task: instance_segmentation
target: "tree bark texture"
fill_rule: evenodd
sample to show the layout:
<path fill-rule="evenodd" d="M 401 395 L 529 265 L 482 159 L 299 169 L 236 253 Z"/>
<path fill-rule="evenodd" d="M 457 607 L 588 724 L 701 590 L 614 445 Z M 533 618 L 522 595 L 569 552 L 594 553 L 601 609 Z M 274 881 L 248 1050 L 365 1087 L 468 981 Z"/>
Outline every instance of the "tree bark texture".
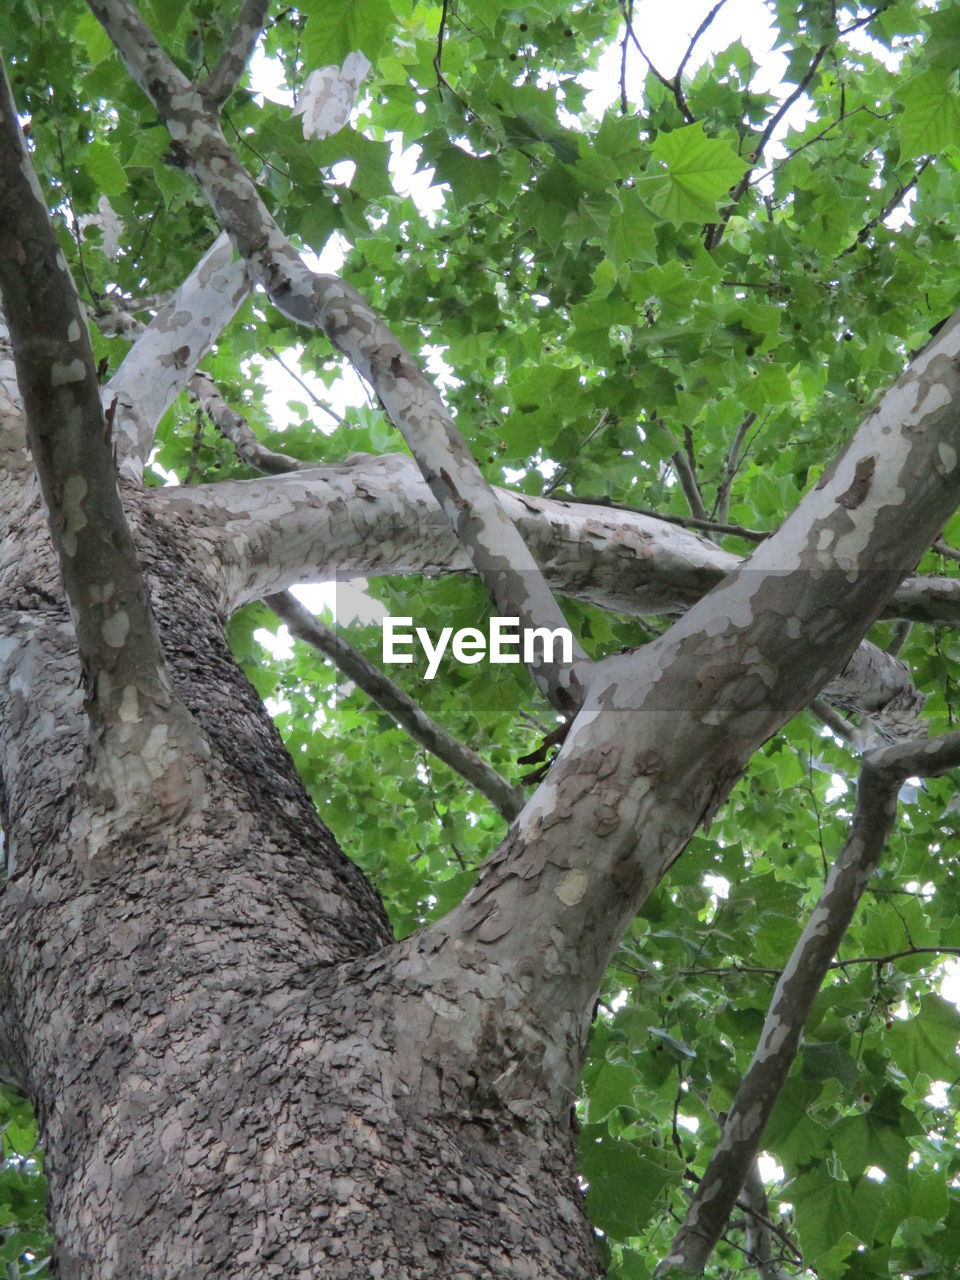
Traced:
<path fill-rule="evenodd" d="M 590 1276 L 597 1273 L 593 1242 L 575 1184 L 569 1123 L 539 1111 L 528 1125 L 498 1108 L 480 1046 L 472 1061 L 446 1049 L 441 1029 L 434 1045 L 413 1041 L 424 1021 L 407 1009 L 424 999 L 404 977 L 378 898 L 320 822 L 260 701 L 230 656 L 211 584 L 190 562 L 190 533 L 180 518 L 158 519 L 147 502 L 126 494 L 175 688 L 210 741 L 209 805 L 197 822 L 165 833 L 128 834 L 102 847 L 69 818 L 83 759 L 79 671 L 38 502 L 7 547 L 16 553 L 4 566 L 2 719 L 5 768 L 4 825 L 17 866 L 5 889 L 2 943 L 7 1038 L 38 1107 L 46 1149 L 58 1273 L 65 1280 L 228 1274 L 232 1277 Z M 487 1055 L 498 1064 L 502 1048 L 491 1043 Z"/>

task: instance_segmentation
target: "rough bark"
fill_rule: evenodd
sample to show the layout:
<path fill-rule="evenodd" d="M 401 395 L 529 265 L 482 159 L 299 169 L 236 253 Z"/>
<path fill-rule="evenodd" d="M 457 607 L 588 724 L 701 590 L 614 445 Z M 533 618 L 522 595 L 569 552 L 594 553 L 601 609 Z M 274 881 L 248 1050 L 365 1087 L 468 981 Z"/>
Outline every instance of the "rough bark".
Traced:
<path fill-rule="evenodd" d="M 960 327 L 945 326 L 784 526 L 707 596 L 688 563 L 675 566 L 692 607 L 670 631 L 642 650 L 608 659 L 584 672 L 586 697 L 556 762 L 459 908 L 404 941 L 393 941 L 378 897 L 317 817 L 265 711 L 227 652 L 222 622 L 241 601 L 287 585 L 326 554 L 323 533 L 356 527 L 370 539 L 357 465 L 193 492 L 122 490 L 123 512 L 150 601 L 169 682 L 200 743 L 187 758 L 193 803 L 150 823 L 117 785 L 102 803 L 117 819 L 104 823 L 91 799 L 90 718 L 79 688 L 91 647 L 78 642 L 86 576 L 62 586 L 53 553 L 64 505 L 49 450 L 34 451 L 50 508 L 51 537 L 37 486 L 26 473 L 13 403 L 0 483 L 0 810 L 14 865 L 0 900 L 0 1072 L 35 1099 L 46 1147 L 58 1273 L 69 1280 L 146 1280 L 180 1274 L 256 1277 L 526 1277 L 581 1280 L 601 1270 L 575 1182 L 569 1117 L 596 989 L 624 927 L 703 821 L 711 818 L 755 749 L 847 666 L 867 628 L 960 500 L 957 454 Z M 312 277 L 262 210 L 213 123 L 210 107 L 228 93 L 260 7 L 250 2 L 206 90 L 184 80 L 123 0 L 93 0 L 234 239 L 289 316 L 317 325 L 366 372 L 425 457 L 440 435 L 462 474 L 430 479 L 477 568 L 495 577 L 515 539 L 504 501 L 479 490 L 437 398 L 359 297 L 332 277 Z M 576 560 L 585 585 L 595 572 L 565 547 L 566 507 L 515 499 L 523 519 L 534 511 L 561 572 Z M 403 494 L 391 540 L 379 525 L 380 556 L 401 563 L 411 536 L 410 501 Z M 134 462 L 146 448 L 169 383 L 128 435 Z M 632 536 L 620 513 L 604 512 L 607 547 Z M 76 421 L 40 423 L 34 407 L 30 435 L 70 427 L 69 445 L 82 445 Z M 165 708 L 142 713 L 144 760 Z M 169 350 L 179 324 L 153 326 L 158 349 Z M 704 542 L 698 553 L 708 578 L 722 553 Z M 420 568 L 437 531 L 414 537 Z M 474 498 L 490 520 L 470 531 Z M 181 382 L 201 347 L 191 341 Z"/>
<path fill-rule="evenodd" d="M 424 998 L 404 984 L 379 901 L 318 820 L 268 717 L 226 650 L 209 583 L 189 564 L 190 530 L 179 521 L 137 520 L 137 537 L 176 689 L 210 741 L 209 804 L 199 821 L 144 838 L 129 834 L 93 851 L 64 840 L 64 804 L 82 771 L 83 708 L 64 696 L 79 680 L 67 615 L 48 561 L 48 545 L 38 508 L 20 549 L 35 548 L 24 574 L 44 595 L 3 612 L 4 826 L 18 848 L 18 864 L 3 897 L 4 1040 L 15 1046 L 12 1061 L 37 1104 L 45 1141 L 59 1273 L 65 1280 L 199 1273 L 236 1276 L 580 1276 L 596 1274 L 592 1239 L 578 1204 L 566 1111 L 534 1137 L 484 1096 L 484 1065 L 425 1049 L 406 1006 Z M 451 1100 L 438 1106 L 437 1073 Z"/>

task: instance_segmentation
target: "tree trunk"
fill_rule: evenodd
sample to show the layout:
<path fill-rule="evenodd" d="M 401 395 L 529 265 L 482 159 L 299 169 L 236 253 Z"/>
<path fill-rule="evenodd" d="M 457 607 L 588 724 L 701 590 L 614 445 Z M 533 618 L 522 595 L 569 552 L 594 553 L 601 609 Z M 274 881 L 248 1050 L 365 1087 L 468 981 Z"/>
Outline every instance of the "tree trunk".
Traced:
<path fill-rule="evenodd" d="M 406 945 L 393 945 L 379 899 L 321 823 L 266 712 L 227 649 L 215 598 L 188 558 L 189 530 L 161 523 L 150 511 L 150 492 L 126 501 L 134 522 L 175 687 L 211 740 L 210 803 L 197 821 L 166 832 L 129 834 L 104 846 L 70 802 L 83 761 L 80 675 L 39 504 L 35 502 L 5 566 L 2 718 L 7 769 L 3 821 L 16 866 L 9 882 L 2 949 L 8 994 L 5 1034 L 40 1115 L 54 1221 L 57 1273 L 66 1280 L 199 1274 L 239 1277 L 585 1277 L 599 1272 L 576 1184 L 569 1127 L 535 1110 L 528 1123 L 498 1112 L 492 1081 L 503 1053 L 495 1042 L 469 1062 L 442 1041 L 424 1043 L 407 1006 L 420 998 L 399 972 Z"/>

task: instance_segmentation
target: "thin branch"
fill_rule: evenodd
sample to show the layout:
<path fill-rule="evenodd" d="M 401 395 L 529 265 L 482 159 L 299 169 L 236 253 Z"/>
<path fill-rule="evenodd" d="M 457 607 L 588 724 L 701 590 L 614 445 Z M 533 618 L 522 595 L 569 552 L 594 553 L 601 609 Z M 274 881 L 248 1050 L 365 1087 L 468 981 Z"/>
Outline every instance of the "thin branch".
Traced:
<path fill-rule="evenodd" d="M 313 404 L 339 425 L 343 425 L 344 419 L 332 409 L 321 399 L 300 374 L 286 363 L 281 355 L 271 346 L 264 347 L 264 353 L 275 359 L 280 366 L 301 388 Z"/>
<path fill-rule="evenodd" d="M 399 429 L 445 514 L 461 539 L 502 615 L 519 618 L 521 626 L 569 630 L 560 608 L 530 552 L 481 473 L 437 391 L 403 347 L 357 291 L 337 277 L 311 272 L 268 212 L 249 174 L 237 160 L 202 97 L 169 59 L 128 0 L 89 0 L 90 6 L 117 47 L 130 73 L 156 106 L 172 137 L 173 152 L 198 181 L 220 222 L 277 307 L 294 321 L 321 330 L 374 388 L 388 416 Z M 540 660 L 530 666 L 533 679 L 559 710 L 573 712 L 582 699 L 582 686 L 575 667 L 587 657 L 574 640 L 572 664 Z"/>
<path fill-rule="evenodd" d="M 270 0 L 244 0 L 235 25 L 224 45 L 217 63 L 202 87 L 210 107 L 218 110 L 234 90 L 258 43 L 265 22 Z"/>
<path fill-rule="evenodd" d="M 288 592 L 265 597 L 264 601 L 288 627 L 295 637 L 310 645 L 330 660 L 365 693 L 395 720 L 411 737 L 457 773 L 490 801 L 507 821 L 511 821 L 523 808 L 524 796 L 521 788 L 512 785 L 477 754 L 428 717 L 417 704 L 380 670 L 333 629 L 318 619 Z"/>
<path fill-rule="evenodd" d="M 634 513 L 680 526 L 706 532 L 737 536 L 756 543 L 762 542 L 771 535 L 762 531 L 752 530 L 743 526 L 689 516 L 684 516 L 660 512 L 653 509 L 620 503 L 605 496 L 581 496 L 570 494 L 555 495 L 555 500 L 568 503 L 596 505 Z"/>
<path fill-rule="evenodd" d="M 586 447 L 606 426 L 611 419 L 609 408 L 604 408 L 600 414 L 596 425 L 588 434 L 579 446 L 577 451 L 578 457 L 581 456 Z M 558 469 L 556 474 L 543 489 L 542 496 L 547 497 L 551 496 L 561 483 L 563 483 L 570 470 L 570 464 L 565 464 Z"/>
<path fill-rule="evenodd" d="M 272 450 L 263 445 L 250 428 L 245 418 L 236 412 L 227 404 L 213 380 L 203 371 L 197 371 L 189 381 L 188 392 L 199 404 L 221 435 L 233 444 L 238 456 L 248 465 L 268 474 L 280 474 L 309 468 L 312 464 Z"/>
<path fill-rule="evenodd" d="M 865 26 L 871 22 L 883 11 L 881 7 L 869 12 L 861 18 L 854 21 L 848 26 L 839 30 L 838 35 L 844 36 Z"/>
<path fill-rule="evenodd" d="M 899 959 L 928 954 L 938 957 L 960 955 L 960 946 L 918 946 L 912 945 L 900 950 L 877 956 L 856 956 L 833 960 L 827 968 L 844 970 L 853 965 L 864 964 L 874 967 L 892 964 Z M 733 963 L 728 965 L 713 967 L 685 967 L 676 970 L 676 976 L 684 978 L 714 976 L 725 979 L 734 974 L 760 975 L 777 979 L 782 976 L 784 970 L 780 968 Z M 646 981 L 657 975 L 655 970 L 618 961 L 617 969 L 642 981 Z M 877 893 L 872 887 L 871 892 Z"/>
<path fill-rule="evenodd" d="M 746 1176 L 757 1155 L 762 1133 L 797 1051 L 804 1023 L 859 901 L 879 861 L 896 816 L 899 791 L 907 776 L 936 776 L 960 767 L 960 732 L 932 740 L 916 740 L 867 753 L 862 764 L 855 811 L 846 842 L 829 874 L 824 889 L 778 982 L 753 1059 L 733 1101 L 720 1139 L 668 1254 L 656 1271 L 658 1278 L 685 1271 L 699 1274 L 723 1231 Z"/>
<path fill-rule="evenodd" d="M 706 248 L 712 250 L 718 247 L 723 237 L 724 231 L 740 200 L 751 184 L 751 178 L 774 131 L 787 112 L 804 92 L 810 83 L 830 45 L 825 43 L 818 48 L 800 82 L 792 93 L 787 96 L 770 118 L 752 149 L 754 162 L 738 182 L 731 193 L 730 200 L 722 215 L 719 223 L 713 225 L 707 237 Z"/>
<path fill-rule="evenodd" d="M 628 41 L 627 29 L 625 28 L 623 37 L 620 41 L 619 94 L 620 114 L 625 116 L 628 112 L 629 106 L 627 93 Z M 628 25 L 632 20 L 632 6 L 633 0 L 628 0 L 628 10 L 629 14 Z"/>
<path fill-rule="evenodd" d="M 442 72 L 442 61 L 443 49 L 448 17 L 448 0 L 442 0 L 441 14 L 437 38 L 436 51 L 433 60 L 433 65 L 437 80 L 437 88 L 442 99 L 442 88 L 451 88 Z"/>
<path fill-rule="evenodd" d="M 710 523 L 697 480 L 691 455 L 692 451 L 688 447 L 686 451 L 677 449 L 671 456 L 671 462 L 689 507 L 693 518 L 703 523 Z"/>
<path fill-rule="evenodd" d="M 810 709 L 835 735 L 848 744 L 853 744 L 855 737 L 855 728 L 840 713 L 836 711 L 823 698 L 817 698 L 810 703 Z"/>
<path fill-rule="evenodd" d="M 793 1265 L 802 1266 L 802 1256 L 793 1241 L 771 1220 L 765 1187 L 755 1159 L 746 1175 L 739 1203 L 746 1211 L 745 1238 L 747 1261 L 756 1268 L 758 1280 L 792 1280 L 774 1255 L 773 1241 L 775 1237 L 789 1248 Z"/>
<path fill-rule="evenodd" d="M 732 485 L 742 461 L 741 453 L 747 432 L 756 420 L 757 414 L 752 411 L 746 414 L 738 427 L 725 459 L 723 472 L 712 514 L 713 518 L 722 523 L 726 522 L 728 516 L 730 496 Z"/>
<path fill-rule="evenodd" d="M 4 229 L 4 246 L 0 258 L 0 284 L 26 415 L 29 442 L 49 514 L 50 529 L 71 609 L 87 692 L 87 711 L 97 733 L 123 723 L 124 716 L 142 716 L 145 707 L 168 708 L 172 703 L 163 658 L 135 548 L 119 499 L 111 445 L 109 415 L 105 417 L 85 316 L 34 175 L 5 73 L 0 72 L 0 219 Z"/>
<path fill-rule="evenodd" d="M 679 81 L 679 75 L 671 79 L 665 75 L 656 67 L 639 42 L 632 24 L 633 8 L 632 0 L 620 0 L 620 9 L 625 23 L 626 37 L 635 47 L 647 64 L 650 71 L 660 83 L 670 91 L 681 114 L 688 123 L 694 123 L 695 119 L 686 102 Z"/>
<path fill-rule="evenodd" d="M 675 84 L 679 85 L 684 70 L 699 40 L 705 33 L 725 4 L 727 0 L 717 0 L 700 24 L 691 39 L 676 71 L 674 79 Z"/>
<path fill-rule="evenodd" d="M 936 553 L 944 557 L 960 563 L 960 551 L 950 546 L 940 539 L 932 544 L 931 549 Z"/>
<path fill-rule="evenodd" d="M 914 623 L 903 619 L 896 621 L 892 631 L 892 635 L 886 647 L 886 653 L 894 655 L 899 654 L 910 635 Z"/>
<path fill-rule="evenodd" d="M 900 205 L 907 194 L 916 187 L 923 173 L 932 161 L 932 157 L 928 156 L 921 162 L 913 176 L 909 181 L 897 187 L 893 194 L 877 215 L 870 219 L 860 230 L 852 243 L 838 254 L 837 259 L 841 258 L 854 251 L 858 246 L 866 241 L 873 229 L 886 220 Z"/>

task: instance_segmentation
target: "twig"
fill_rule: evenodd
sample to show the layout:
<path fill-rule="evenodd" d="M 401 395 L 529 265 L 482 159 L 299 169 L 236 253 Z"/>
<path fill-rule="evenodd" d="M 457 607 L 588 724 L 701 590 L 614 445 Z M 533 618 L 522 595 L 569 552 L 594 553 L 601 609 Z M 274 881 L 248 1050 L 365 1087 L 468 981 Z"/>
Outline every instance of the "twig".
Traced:
<path fill-rule="evenodd" d="M 624 19 L 626 30 L 626 36 L 635 47 L 656 79 L 666 88 L 670 91 L 680 112 L 688 123 L 695 123 L 695 118 L 690 111 L 679 84 L 679 76 L 672 79 L 665 75 L 656 67 L 639 42 L 632 24 L 633 5 L 631 0 L 620 0 L 621 13 Z"/>
<path fill-rule="evenodd" d="M 276 361 L 280 366 L 305 392 L 313 404 L 339 425 L 343 425 L 344 419 L 322 401 L 316 393 L 296 370 L 288 365 L 280 354 L 271 346 L 266 346 L 263 351 Z"/>
<path fill-rule="evenodd" d="M 873 229 L 888 218 L 901 203 L 908 192 L 915 188 L 922 174 L 932 161 L 932 157 L 928 156 L 921 162 L 912 178 L 907 182 L 899 186 L 877 215 L 870 219 L 860 230 L 852 243 L 837 255 L 838 259 L 854 252 L 857 246 L 865 242 Z"/>
<path fill-rule="evenodd" d="M 743 526 L 694 517 L 660 512 L 654 509 L 629 505 L 613 500 L 606 496 L 581 496 L 569 494 L 555 496 L 556 501 L 567 503 L 596 505 L 631 512 L 683 527 L 709 532 L 737 536 L 756 543 L 763 541 L 771 535 L 762 531 L 752 530 Z"/>
<path fill-rule="evenodd" d="M 288 627 L 295 637 L 309 644 L 327 657 L 365 693 L 385 711 L 414 739 L 488 798 L 506 820 L 511 821 L 520 811 L 525 800 L 522 789 L 509 783 L 477 754 L 429 718 L 416 703 L 380 670 L 334 630 L 319 620 L 288 592 L 265 596 L 264 601 Z"/>
<path fill-rule="evenodd" d="M 718 489 L 712 517 L 722 523 L 726 522 L 729 508 L 729 501 L 732 485 L 742 461 L 741 452 L 746 433 L 756 420 L 757 414 L 751 411 L 747 413 L 738 427 L 725 460 L 721 482 Z"/>
<path fill-rule="evenodd" d="M 773 1237 L 779 1239 L 790 1251 L 794 1265 L 801 1266 L 803 1262 L 802 1254 L 784 1230 L 771 1220 L 766 1191 L 755 1159 L 746 1176 L 738 1205 L 746 1209 L 745 1238 L 747 1261 L 756 1268 L 758 1280 L 790 1280 L 788 1274 L 780 1265 L 780 1260 L 773 1257 Z"/>
<path fill-rule="evenodd" d="M 604 408 L 600 414 L 596 425 L 578 447 L 578 458 L 588 444 L 601 432 L 611 419 L 609 408 Z M 542 497 L 549 497 L 564 481 L 570 470 L 570 464 L 565 464 L 558 469 L 556 474 L 544 488 L 542 493 Z"/>
<path fill-rule="evenodd" d="M 437 79 L 437 85 L 441 98 L 443 88 L 451 89 L 442 72 L 442 55 L 448 15 L 448 0 L 442 0 L 441 16 L 438 30 L 436 51 L 433 60 L 433 65 Z"/>
<path fill-rule="evenodd" d="M 861 768 L 856 808 L 846 842 L 829 873 L 824 889 L 778 982 L 753 1059 L 732 1104 L 720 1139 L 668 1254 L 655 1273 L 658 1278 L 685 1271 L 699 1274 L 722 1232 L 749 1169 L 755 1159 L 764 1128 L 798 1048 L 803 1025 L 862 894 L 874 872 L 896 817 L 898 793 L 908 776 L 937 776 L 960 766 L 960 732 L 932 740 L 916 740 L 867 753 Z"/>
<path fill-rule="evenodd" d="M 755 170 L 764 150 L 774 131 L 788 110 L 806 90 L 830 45 L 824 44 L 819 47 L 813 57 L 806 72 L 793 92 L 787 96 L 770 118 L 752 150 L 754 162 L 733 189 L 729 203 L 723 212 L 720 222 L 712 226 L 706 237 L 706 249 L 711 250 L 716 249 L 722 240 L 725 228 L 739 201 L 751 184 L 751 177 Z"/>
<path fill-rule="evenodd" d="M 682 74 L 690 58 L 697 43 L 712 23 L 727 0 L 718 0 L 704 18 L 696 30 L 690 41 L 674 76 L 675 83 L 679 85 Z"/>

